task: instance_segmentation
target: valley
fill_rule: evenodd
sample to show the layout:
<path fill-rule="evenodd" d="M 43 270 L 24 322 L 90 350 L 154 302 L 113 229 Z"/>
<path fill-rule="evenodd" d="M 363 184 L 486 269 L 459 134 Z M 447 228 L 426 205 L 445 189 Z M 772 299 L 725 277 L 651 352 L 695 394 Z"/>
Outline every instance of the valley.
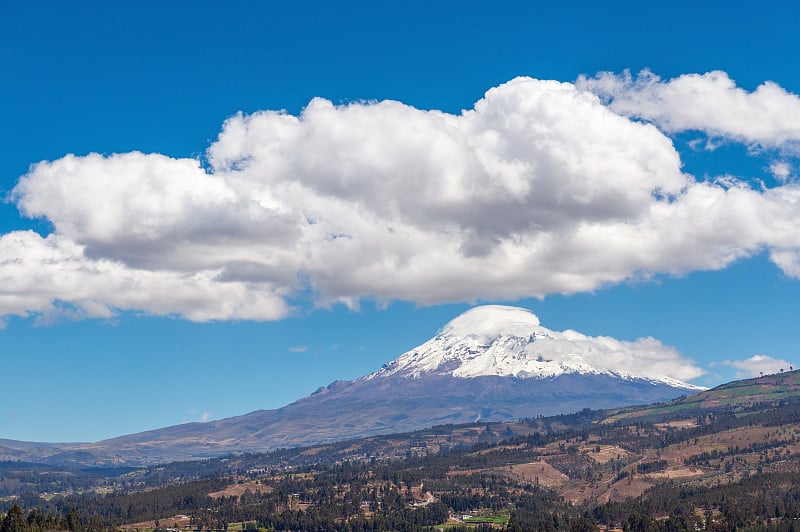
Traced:
<path fill-rule="evenodd" d="M 18 475 L 18 492 L 12 495 L 13 463 L 3 463 L 4 511 L 18 502 L 56 520 L 75 510 L 82 528 L 277 530 L 388 530 L 457 529 L 560 530 L 601 527 L 634 530 L 736 529 L 787 530 L 800 515 L 800 372 L 792 371 L 733 383 L 658 404 L 504 422 L 438 426 L 424 430 L 279 451 L 267 454 L 243 454 L 192 462 L 181 462 L 109 473 L 92 486 L 42 497 Z M 57 471 L 30 465 L 40 478 Z"/>

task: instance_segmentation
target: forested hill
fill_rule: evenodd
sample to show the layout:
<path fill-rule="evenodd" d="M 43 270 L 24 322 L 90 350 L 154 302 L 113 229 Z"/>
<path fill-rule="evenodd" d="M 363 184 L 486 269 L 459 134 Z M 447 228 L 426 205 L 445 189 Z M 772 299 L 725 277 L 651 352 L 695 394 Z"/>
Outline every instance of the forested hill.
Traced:
<path fill-rule="evenodd" d="M 600 525 L 631 530 L 791 530 L 800 516 L 800 393 L 796 371 L 733 383 L 661 405 L 503 423 L 443 426 L 426 431 L 260 455 L 251 455 L 117 472 L 108 469 L 101 486 L 41 497 L 29 493 L 3 499 L 3 532 L 37 532 L 50 529 L 97 530 L 123 527 L 136 529 L 303 530 L 420 530 L 447 526 L 451 529 L 588 530 Z M 1 473 L 7 489 L 13 477 L 9 464 Z M 79 475 L 75 470 L 61 476 Z"/>

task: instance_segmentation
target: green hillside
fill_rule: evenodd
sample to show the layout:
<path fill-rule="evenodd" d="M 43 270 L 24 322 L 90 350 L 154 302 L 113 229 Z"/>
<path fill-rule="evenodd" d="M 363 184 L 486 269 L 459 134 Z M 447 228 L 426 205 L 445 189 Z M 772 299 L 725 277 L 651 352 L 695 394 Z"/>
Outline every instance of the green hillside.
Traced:
<path fill-rule="evenodd" d="M 626 421 L 649 419 L 671 419 L 693 415 L 699 415 L 712 411 L 727 410 L 743 413 L 753 409 L 766 408 L 800 400 L 800 369 L 781 373 L 727 383 L 712 389 L 676 399 L 663 404 L 607 410 L 605 417 L 598 422 L 608 424 Z"/>

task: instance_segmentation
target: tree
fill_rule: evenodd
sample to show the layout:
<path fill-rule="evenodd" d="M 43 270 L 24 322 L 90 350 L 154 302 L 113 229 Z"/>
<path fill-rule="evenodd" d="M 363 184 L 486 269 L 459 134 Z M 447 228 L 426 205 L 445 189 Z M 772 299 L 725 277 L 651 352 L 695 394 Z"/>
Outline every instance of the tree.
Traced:
<path fill-rule="evenodd" d="M 73 508 L 66 516 L 66 528 L 72 532 L 76 532 L 82 529 L 77 511 Z"/>
<path fill-rule="evenodd" d="M 586 517 L 580 517 L 582 518 L 573 519 L 569 524 L 569 532 L 594 532 L 599 530 L 598 526 L 590 519 Z"/>
<path fill-rule="evenodd" d="M 18 504 L 13 504 L 0 524 L 0 531 L 5 532 L 24 532 L 26 525 L 22 508 Z"/>

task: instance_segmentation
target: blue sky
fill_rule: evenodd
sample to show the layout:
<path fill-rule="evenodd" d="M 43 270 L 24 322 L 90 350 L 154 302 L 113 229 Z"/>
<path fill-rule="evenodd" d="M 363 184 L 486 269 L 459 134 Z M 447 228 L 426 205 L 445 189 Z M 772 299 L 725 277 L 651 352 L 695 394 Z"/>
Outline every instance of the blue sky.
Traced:
<path fill-rule="evenodd" d="M 797 186 L 800 75 L 795 64 L 797 7 L 784 3 L 647 3 L 411 2 L 158 3 L 146 2 L 68 4 L 57 2 L 0 3 L 2 146 L 0 191 L 10 199 L 0 206 L 0 291 L 2 386 L 0 438 L 51 441 L 94 440 L 187 421 L 219 418 L 286 404 L 333 380 L 360 377 L 433 335 L 444 323 L 477 302 L 501 302 L 530 308 L 546 327 L 631 340 L 651 335 L 705 372 L 692 382 L 711 386 L 763 366 L 797 364 L 796 303 L 800 298 Z M 536 195 L 531 190 L 515 164 L 537 169 Z M 482 99 L 482 109 L 462 116 Z M 307 223 L 298 233 L 296 213 Z"/>

